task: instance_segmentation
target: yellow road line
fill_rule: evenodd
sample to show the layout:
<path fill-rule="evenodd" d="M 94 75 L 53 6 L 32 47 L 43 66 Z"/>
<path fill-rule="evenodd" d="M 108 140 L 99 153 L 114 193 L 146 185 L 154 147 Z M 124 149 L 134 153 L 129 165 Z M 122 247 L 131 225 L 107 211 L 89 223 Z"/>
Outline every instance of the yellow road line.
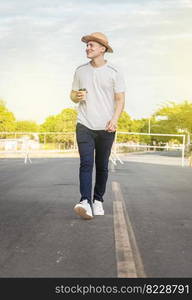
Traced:
<path fill-rule="evenodd" d="M 116 250 L 117 270 L 117 276 L 127 278 L 146 277 L 145 274 L 140 254 L 137 246 L 136 241 L 132 227 L 129 218 L 121 190 L 119 182 L 112 181 L 112 189 L 114 197 L 113 200 L 113 211 L 114 221 L 115 243 Z"/>

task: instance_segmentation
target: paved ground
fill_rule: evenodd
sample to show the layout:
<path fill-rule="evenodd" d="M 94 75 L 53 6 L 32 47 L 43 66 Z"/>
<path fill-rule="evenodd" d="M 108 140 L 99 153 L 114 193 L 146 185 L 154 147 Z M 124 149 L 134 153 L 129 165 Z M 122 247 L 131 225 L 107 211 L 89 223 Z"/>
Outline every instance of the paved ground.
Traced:
<path fill-rule="evenodd" d="M 96 217 L 90 221 L 85 221 L 77 217 L 73 211 L 73 207 L 79 199 L 78 174 L 79 158 L 60 158 L 42 159 L 34 158 L 32 164 L 24 165 L 22 159 L 0 159 L 0 277 L 117 277 L 116 249 L 115 245 L 112 182 L 118 182 L 121 188 L 127 213 L 128 213 L 147 277 L 192 277 L 192 241 L 191 237 L 192 223 L 191 215 L 192 207 L 191 195 L 192 191 L 192 168 L 187 167 L 183 168 L 170 162 L 178 155 L 169 153 L 160 155 L 152 153 L 155 157 L 144 155 L 142 161 L 132 161 L 132 157 L 124 159 L 124 165 L 119 164 L 113 168 L 110 162 L 109 180 L 105 197 L 105 209 L 106 213 L 104 217 Z M 166 158 L 166 164 L 162 156 L 169 155 L 170 165 Z"/>

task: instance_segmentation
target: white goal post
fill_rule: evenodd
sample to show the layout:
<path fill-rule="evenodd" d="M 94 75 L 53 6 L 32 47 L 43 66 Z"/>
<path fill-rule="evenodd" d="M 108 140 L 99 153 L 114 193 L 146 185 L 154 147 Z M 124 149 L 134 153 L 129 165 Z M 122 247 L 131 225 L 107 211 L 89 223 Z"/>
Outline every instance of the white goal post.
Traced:
<path fill-rule="evenodd" d="M 182 152 L 181 159 L 181 163 L 182 167 L 184 166 L 185 150 L 185 135 L 183 134 L 170 134 L 152 133 L 145 133 L 131 132 L 127 132 L 117 131 L 116 134 L 114 144 L 114 154 L 117 155 L 117 148 L 118 146 L 131 147 L 143 148 L 162 149 L 170 149 L 181 150 Z M 149 136 L 153 136 L 172 137 L 178 137 L 182 138 L 182 144 L 178 146 L 164 146 L 156 145 L 158 146 L 152 145 L 141 145 L 137 144 L 136 146 L 128 142 L 124 143 L 117 143 L 117 137 L 119 134 L 130 135 L 138 135 Z"/>
<path fill-rule="evenodd" d="M 56 152 L 58 153 L 63 152 L 77 152 L 76 132 L 0 132 L 0 153 L 9 153 L 13 152 L 22 153 L 24 152 L 25 156 L 25 160 L 26 162 L 26 156 L 29 160 L 29 155 L 35 152 L 41 153 Z M 182 151 L 181 160 L 181 165 L 184 166 L 185 151 L 185 147 L 186 139 L 185 134 L 172 134 L 152 133 L 148 133 L 130 132 L 116 131 L 114 143 L 112 149 L 110 158 L 113 164 L 116 164 L 116 160 L 123 164 L 123 161 L 121 160 L 117 150 L 119 146 L 134 148 L 134 147 L 139 148 L 148 149 L 152 148 L 153 149 L 173 149 Z M 168 145 L 166 146 L 158 145 L 138 144 L 136 145 L 130 142 L 118 143 L 117 138 L 120 134 L 127 135 L 145 136 L 170 137 L 177 137 L 182 138 L 182 144 L 172 146 Z M 42 143 L 46 143 L 46 136 L 71 136 L 71 142 L 68 146 L 63 149 L 62 148 L 58 141 L 58 149 L 52 149 L 54 150 L 46 149 L 42 149 Z M 14 134 L 14 138 L 1 138 L 1 136 L 9 136 Z M 43 141 L 41 144 L 39 141 L 39 137 L 43 135 Z M 1 151 L 2 145 L 3 145 L 5 150 Z M 34 139 L 29 139 L 30 134 Z M 27 140 L 27 145 L 25 144 Z M 20 147 L 17 146 L 20 144 Z"/>

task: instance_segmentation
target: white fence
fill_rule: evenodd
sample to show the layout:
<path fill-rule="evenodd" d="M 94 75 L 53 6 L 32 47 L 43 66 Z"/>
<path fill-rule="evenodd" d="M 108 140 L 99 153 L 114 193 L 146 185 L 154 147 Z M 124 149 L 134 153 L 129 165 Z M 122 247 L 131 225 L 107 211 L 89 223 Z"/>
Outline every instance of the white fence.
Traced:
<path fill-rule="evenodd" d="M 31 132 L 0 132 L 0 154 L 4 154 L 19 153 L 24 154 L 26 160 L 31 155 L 35 153 L 41 154 L 46 153 L 53 153 L 76 152 L 78 151 L 76 140 L 76 136 L 75 132 L 41 132 L 37 133 Z M 172 149 L 177 150 L 181 150 L 181 165 L 184 166 L 185 148 L 185 135 L 179 134 L 144 133 L 132 132 L 120 132 L 116 132 L 116 133 L 111 155 L 111 160 L 115 165 L 118 159 L 122 164 L 122 161 L 119 156 L 120 148 L 123 147 L 130 148 L 135 151 L 143 149 L 149 151 L 150 149 L 154 150 L 161 149 L 165 149 L 167 150 Z M 117 142 L 118 136 L 122 135 L 149 136 L 165 137 L 178 138 L 182 138 L 182 144 L 175 144 L 171 145 L 167 142 L 165 146 L 159 145 L 152 145 L 145 143 L 137 143 L 132 141 L 126 142 Z M 4 138 L 9 136 L 11 135 L 15 137 L 9 138 Z M 46 141 L 51 139 L 53 141 L 50 143 Z"/>
<path fill-rule="evenodd" d="M 155 150 L 156 149 L 165 149 L 167 150 L 172 149 L 177 150 L 181 150 L 181 165 L 184 166 L 185 150 L 185 135 L 171 134 L 167 134 L 155 133 L 157 134 L 150 133 L 146 133 L 128 132 L 117 132 L 115 142 L 115 153 L 118 153 L 118 147 L 122 147 L 139 148 L 147 149 L 147 150 L 151 149 Z M 117 135 L 121 135 L 120 134 L 132 135 L 149 136 L 165 137 L 169 137 L 173 138 L 174 137 L 178 137 L 182 138 L 182 144 L 170 145 L 167 142 L 165 146 L 157 145 L 158 146 L 154 145 L 140 144 L 125 142 L 127 143 L 117 143 Z"/>

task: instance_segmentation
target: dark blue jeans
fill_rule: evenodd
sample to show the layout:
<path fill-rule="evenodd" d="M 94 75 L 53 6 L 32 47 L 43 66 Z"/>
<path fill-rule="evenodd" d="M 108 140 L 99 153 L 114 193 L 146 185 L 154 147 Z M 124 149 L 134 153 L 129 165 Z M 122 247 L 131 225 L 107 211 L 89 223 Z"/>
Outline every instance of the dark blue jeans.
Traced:
<path fill-rule="evenodd" d="M 94 158 L 95 160 L 95 166 L 96 170 L 95 183 L 93 198 L 102 202 L 103 202 L 103 196 L 106 189 L 106 185 L 108 177 L 108 166 L 109 158 L 115 135 L 115 132 L 108 132 L 104 130 L 92 130 L 81 124 L 77 122 L 76 129 L 76 135 L 79 153 L 80 155 L 80 167 L 79 172 L 80 188 L 81 200 L 86 199 L 91 203 L 92 199 L 92 176 L 94 164 Z"/>

